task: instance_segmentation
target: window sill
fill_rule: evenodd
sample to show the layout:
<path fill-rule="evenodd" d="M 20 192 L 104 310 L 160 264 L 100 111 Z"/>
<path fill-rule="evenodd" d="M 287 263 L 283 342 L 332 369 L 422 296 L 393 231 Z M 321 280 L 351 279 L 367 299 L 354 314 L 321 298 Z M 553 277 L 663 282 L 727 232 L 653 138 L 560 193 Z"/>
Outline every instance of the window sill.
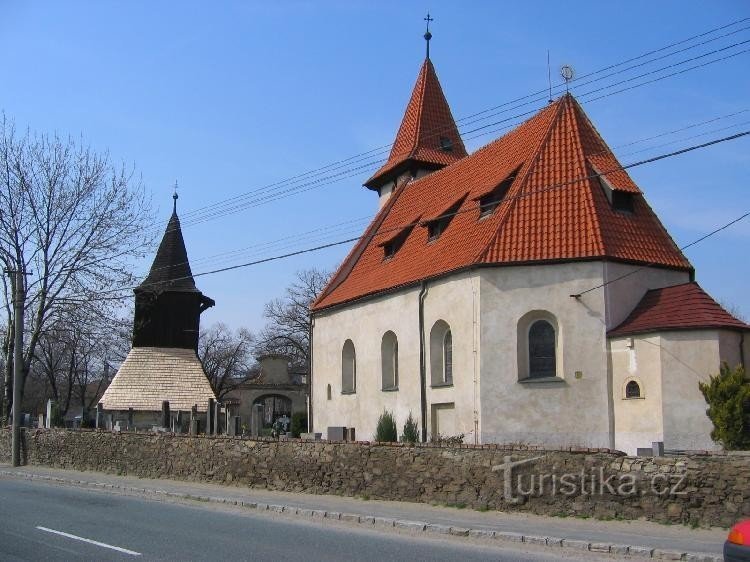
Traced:
<path fill-rule="evenodd" d="M 555 375 L 554 377 L 536 377 L 534 378 L 530 377 L 518 380 L 518 383 L 523 384 L 532 384 L 530 385 L 539 384 L 546 384 L 565 383 L 564 379 Z"/>
<path fill-rule="evenodd" d="M 644 400 L 645 398 L 645 396 L 638 396 L 636 397 L 624 397 L 621 399 L 626 400 Z"/>
<path fill-rule="evenodd" d="M 436 384 L 431 384 L 431 388 L 449 388 L 454 386 L 453 383 L 434 383 Z"/>
<path fill-rule="evenodd" d="M 397 387 L 391 387 L 387 388 L 382 388 L 381 391 L 384 392 L 394 392 L 399 390 L 399 388 Z"/>
<path fill-rule="evenodd" d="M 344 395 L 352 395 L 356 394 L 356 391 L 341 391 L 341 394 Z"/>

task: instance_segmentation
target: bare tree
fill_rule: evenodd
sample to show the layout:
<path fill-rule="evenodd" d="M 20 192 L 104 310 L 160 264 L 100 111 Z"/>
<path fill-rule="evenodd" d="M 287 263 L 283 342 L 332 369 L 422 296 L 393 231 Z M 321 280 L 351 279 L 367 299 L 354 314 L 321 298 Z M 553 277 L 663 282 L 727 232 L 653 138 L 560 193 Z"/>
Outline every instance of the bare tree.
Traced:
<path fill-rule="evenodd" d="M 228 393 L 253 376 L 253 368 L 254 361 L 252 352 L 254 343 L 254 336 L 247 330 L 242 328 L 235 331 L 230 330 L 227 326 L 221 323 L 217 323 L 200 333 L 198 354 L 206 374 L 217 397 L 221 399 Z"/>
<path fill-rule="evenodd" d="M 108 316 L 130 292 L 125 289 L 132 284 L 133 259 L 139 257 L 149 244 L 153 235 L 148 227 L 151 218 L 141 182 L 129 170 L 111 163 L 108 154 L 98 154 L 80 142 L 56 136 L 17 134 L 13 125 L 3 117 L 0 126 L 0 263 L 8 271 L 25 271 L 26 297 L 24 307 L 26 312 L 25 341 L 22 370 L 24 383 L 45 327 L 71 308 L 86 306 L 95 314 Z M 12 397 L 13 347 L 13 319 L 12 298 L 15 288 L 15 279 L 2 277 L 2 285 L 5 301 L 6 330 L 3 345 L 6 399 L 10 407 Z"/>
<path fill-rule="evenodd" d="M 257 355 L 272 353 L 284 355 L 290 358 L 293 368 L 309 373 L 310 357 L 310 335 L 309 331 L 310 309 L 313 301 L 326 285 L 331 273 L 315 268 L 297 272 L 296 277 L 287 289 L 283 297 L 272 300 L 265 305 L 264 316 L 268 322 L 259 335 L 256 350 Z"/>

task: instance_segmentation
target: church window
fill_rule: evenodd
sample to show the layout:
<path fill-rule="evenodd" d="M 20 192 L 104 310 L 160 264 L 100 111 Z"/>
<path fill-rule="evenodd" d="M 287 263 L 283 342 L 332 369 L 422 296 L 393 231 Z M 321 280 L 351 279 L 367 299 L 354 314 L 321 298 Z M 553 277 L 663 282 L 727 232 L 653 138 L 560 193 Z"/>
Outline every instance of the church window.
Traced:
<path fill-rule="evenodd" d="M 384 250 L 384 260 L 392 259 L 404 243 L 413 229 L 414 224 L 412 224 L 403 229 L 390 239 L 380 244 Z"/>
<path fill-rule="evenodd" d="M 439 238 L 442 233 L 446 230 L 451 222 L 458 212 L 466 197 L 466 195 L 464 195 L 437 218 L 422 223 L 422 226 L 426 226 L 428 230 L 428 241 L 433 241 Z"/>
<path fill-rule="evenodd" d="M 529 364 L 529 377 L 533 378 L 552 377 L 556 376 L 555 345 L 555 330 L 551 323 L 542 319 L 534 322 L 529 329 L 528 340 Z"/>
<path fill-rule="evenodd" d="M 491 191 L 483 195 L 478 198 L 480 210 L 480 219 L 492 215 L 496 209 L 505 197 L 513 182 L 517 176 L 520 169 L 520 166 L 515 170 Z"/>
<path fill-rule="evenodd" d="M 637 381 L 631 380 L 626 384 L 625 391 L 625 398 L 641 398 L 641 390 L 640 386 Z"/>
<path fill-rule="evenodd" d="M 391 330 L 384 334 L 381 344 L 381 358 L 382 380 L 382 390 L 398 390 L 398 343 L 396 335 Z"/>
<path fill-rule="evenodd" d="M 560 350 L 561 341 L 560 326 L 555 316 L 546 310 L 534 310 L 527 313 L 519 319 L 517 326 L 517 348 L 518 376 L 519 382 L 525 383 L 562 381 L 562 354 Z"/>
<path fill-rule="evenodd" d="M 351 394 L 356 392 L 356 356 L 354 344 L 349 338 L 344 344 L 342 351 L 342 393 L 347 394 Z"/>
<path fill-rule="evenodd" d="M 431 381 L 431 386 L 449 386 L 453 385 L 453 357 L 452 334 L 450 327 L 444 320 L 438 320 L 433 326 L 430 332 L 430 359 Z"/>
<path fill-rule="evenodd" d="M 631 214 L 635 212 L 634 203 L 634 193 L 623 191 L 615 188 L 610 184 L 606 177 L 594 169 L 595 172 L 600 186 L 611 206 L 613 210 L 623 213 Z"/>

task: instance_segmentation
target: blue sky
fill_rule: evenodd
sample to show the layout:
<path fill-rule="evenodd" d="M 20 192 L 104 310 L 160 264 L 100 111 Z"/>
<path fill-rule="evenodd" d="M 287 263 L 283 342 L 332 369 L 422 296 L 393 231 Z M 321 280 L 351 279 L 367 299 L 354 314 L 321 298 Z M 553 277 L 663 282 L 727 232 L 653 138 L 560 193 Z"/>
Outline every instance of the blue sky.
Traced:
<path fill-rule="evenodd" d="M 750 4 L 743 0 L 719 2 L 416 2 L 199 2 L 101 1 L 35 2 L 0 0 L 0 58 L 2 65 L 0 108 L 22 128 L 83 136 L 92 146 L 136 167 L 157 206 L 157 230 L 162 231 L 171 210 L 171 185 L 178 179 L 185 237 L 195 273 L 358 235 L 376 208 L 376 195 L 360 186 L 374 166 L 349 171 L 337 183 L 322 182 L 305 191 L 190 226 L 189 212 L 392 142 L 424 55 L 423 18 L 428 7 L 433 15 L 432 59 L 456 119 L 546 88 L 548 48 L 556 84 L 560 64 L 572 64 L 579 76 L 749 16 Z M 573 91 L 623 164 L 750 128 L 750 53 L 596 101 L 587 102 L 586 91 L 750 39 L 750 20 L 704 38 L 727 37 Z M 631 170 L 632 176 L 679 245 L 684 245 L 749 210 L 750 140 L 746 138 Z M 262 304 L 280 293 L 298 269 L 314 266 L 334 268 L 349 249 L 341 247 L 198 279 L 199 287 L 218 302 L 203 320 L 257 329 L 262 325 Z M 698 281 L 715 297 L 750 317 L 747 281 L 750 274 L 750 219 L 685 252 L 696 267 Z M 631 146 L 621 145 L 733 113 L 739 114 Z M 498 131 L 465 142 L 471 151 L 502 134 Z M 693 65 L 749 48 L 748 43 L 697 60 Z M 497 116 L 501 120 L 537 107 L 532 104 Z M 302 186 L 300 182 L 269 188 L 263 195 Z M 213 257 L 253 246 L 248 251 Z"/>

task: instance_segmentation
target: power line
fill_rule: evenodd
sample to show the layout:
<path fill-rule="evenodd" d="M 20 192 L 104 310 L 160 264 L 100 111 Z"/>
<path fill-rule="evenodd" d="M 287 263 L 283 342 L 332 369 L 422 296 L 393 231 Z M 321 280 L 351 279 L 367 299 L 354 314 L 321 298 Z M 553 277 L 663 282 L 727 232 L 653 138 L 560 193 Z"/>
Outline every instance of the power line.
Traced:
<path fill-rule="evenodd" d="M 750 211 L 749 211 L 736 218 L 701 237 L 679 248 L 681 252 L 703 241 L 728 228 L 750 216 Z M 648 264 L 643 266 L 642 266 L 622 275 L 576 294 L 570 295 L 572 297 L 578 299 L 583 295 L 598 289 L 608 286 L 608 285 L 623 279 L 650 267 L 657 265 L 655 261 Z"/>
<path fill-rule="evenodd" d="M 211 212 L 210 219 L 224 214 L 222 208 L 258 192 L 289 183 L 303 181 L 305 177 L 318 172 L 323 172 L 336 165 L 348 162 L 361 156 L 369 156 L 376 152 L 392 145 L 387 144 L 332 163 L 265 186 L 244 194 L 240 194 L 226 200 L 217 202 L 188 212 L 182 215 L 188 220 L 187 227 L 191 224 L 191 217 L 198 217 Z M 579 81 L 586 77 L 594 76 L 608 70 L 620 67 L 626 64 L 689 42 L 694 40 L 748 21 L 750 18 L 744 18 L 722 26 L 643 54 L 585 75 L 576 80 Z M 619 71 L 624 72 L 632 69 L 705 44 L 748 29 L 745 27 L 726 34 L 657 58 Z M 531 97 L 537 94 L 533 93 L 473 114 L 458 120 L 460 122 Z M 580 85 L 589 84 L 595 82 L 591 80 Z M 612 73 L 600 79 L 609 77 L 617 73 Z M 538 93 L 543 93 L 547 90 L 542 90 Z M 506 111 L 510 111 L 515 108 L 510 108 Z M 558 84 L 555 88 L 562 87 Z M 217 210 L 220 214 L 215 214 Z"/>
<path fill-rule="evenodd" d="M 625 165 L 614 167 L 605 171 L 588 175 L 558 183 L 539 189 L 509 197 L 504 198 L 501 205 L 514 200 L 533 196 L 592 179 L 598 178 L 618 171 L 625 170 L 684 154 L 697 150 L 744 137 L 750 135 L 750 129 L 733 135 L 709 141 L 705 143 L 684 148 L 679 150 L 645 159 Z M 170 279 L 169 282 L 174 282 L 186 279 L 215 274 L 252 266 L 325 249 L 349 243 L 363 239 L 366 235 L 360 236 L 270 257 L 216 269 L 187 276 Z M 368 236 L 369 239 L 391 232 L 400 231 L 411 226 L 419 226 L 420 220 L 411 223 L 380 230 Z M 157 286 L 166 283 L 162 281 L 144 285 L 143 283 L 136 287 L 122 287 L 94 293 L 99 295 L 114 293 L 146 287 L 150 285 Z M 439 218 L 445 218 L 468 212 L 476 212 L 476 206 L 465 209 L 443 214 Z M 743 216 L 698 240 L 685 247 L 690 247 L 742 219 L 747 215 Z"/>

